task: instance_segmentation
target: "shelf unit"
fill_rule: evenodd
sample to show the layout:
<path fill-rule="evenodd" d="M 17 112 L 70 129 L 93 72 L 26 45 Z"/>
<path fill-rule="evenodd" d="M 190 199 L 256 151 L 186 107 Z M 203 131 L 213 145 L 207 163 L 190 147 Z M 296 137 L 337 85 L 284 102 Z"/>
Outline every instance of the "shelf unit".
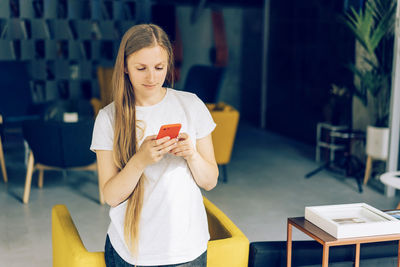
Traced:
<path fill-rule="evenodd" d="M 31 87 L 33 94 L 33 101 L 37 103 L 62 98 L 88 98 L 99 95 L 96 73 L 97 66 L 113 66 L 122 34 L 130 27 L 138 23 L 138 4 L 140 7 L 140 0 L 0 0 L 0 61 L 9 60 L 27 61 L 31 80 Z"/>

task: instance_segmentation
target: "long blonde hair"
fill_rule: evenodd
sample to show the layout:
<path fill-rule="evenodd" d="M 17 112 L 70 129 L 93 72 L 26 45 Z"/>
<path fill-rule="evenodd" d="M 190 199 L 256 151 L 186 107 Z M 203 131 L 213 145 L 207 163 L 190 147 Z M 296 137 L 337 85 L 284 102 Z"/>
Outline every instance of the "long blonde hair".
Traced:
<path fill-rule="evenodd" d="M 174 77 L 173 56 L 171 44 L 166 33 L 158 26 L 153 24 L 140 24 L 132 27 L 126 32 L 122 38 L 115 64 L 112 80 L 113 97 L 115 108 L 115 117 L 114 134 L 113 153 L 114 161 L 119 170 L 122 170 L 129 160 L 138 151 L 137 130 L 137 126 L 135 107 L 135 96 L 132 84 L 127 73 L 125 71 L 127 57 L 133 53 L 143 48 L 153 47 L 158 45 L 165 49 L 168 55 L 168 67 L 166 79 L 170 86 L 172 86 Z M 132 254 L 136 254 L 137 248 L 139 223 L 143 200 L 144 175 L 142 174 L 135 188 L 129 197 L 128 200 L 124 223 L 124 238 L 129 247 Z"/>

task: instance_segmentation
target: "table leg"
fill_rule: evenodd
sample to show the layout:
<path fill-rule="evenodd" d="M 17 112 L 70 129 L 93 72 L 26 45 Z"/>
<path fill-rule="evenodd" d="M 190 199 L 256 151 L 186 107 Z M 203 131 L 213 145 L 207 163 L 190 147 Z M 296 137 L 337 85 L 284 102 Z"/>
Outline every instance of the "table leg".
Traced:
<path fill-rule="evenodd" d="M 291 267 L 291 263 L 292 249 L 292 227 L 291 223 L 288 222 L 287 225 L 287 267 Z"/>
<path fill-rule="evenodd" d="M 325 245 L 323 245 L 323 250 L 322 267 L 328 267 L 329 259 L 329 246 Z"/>
<path fill-rule="evenodd" d="M 355 267 L 359 267 L 360 253 L 360 243 L 357 243 L 356 246 L 355 262 Z"/>

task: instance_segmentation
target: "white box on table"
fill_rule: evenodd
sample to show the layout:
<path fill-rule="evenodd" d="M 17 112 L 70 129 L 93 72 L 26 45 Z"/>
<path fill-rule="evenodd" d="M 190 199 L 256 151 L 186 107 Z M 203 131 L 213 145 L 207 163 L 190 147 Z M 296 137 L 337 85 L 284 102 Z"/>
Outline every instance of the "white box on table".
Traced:
<path fill-rule="evenodd" d="M 338 239 L 343 238 L 349 238 L 370 236 L 379 235 L 396 234 L 400 234 L 400 220 L 397 219 L 365 203 L 356 203 L 352 204 L 329 205 L 305 207 L 305 219 L 309 221 L 326 232 Z"/>

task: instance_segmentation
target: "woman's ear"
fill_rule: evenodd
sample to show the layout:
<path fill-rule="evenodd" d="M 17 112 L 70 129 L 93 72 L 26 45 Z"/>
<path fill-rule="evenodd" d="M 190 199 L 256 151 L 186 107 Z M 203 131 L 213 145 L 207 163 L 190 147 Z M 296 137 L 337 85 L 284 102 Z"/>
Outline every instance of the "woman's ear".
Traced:
<path fill-rule="evenodd" d="M 124 68 L 124 73 L 127 74 L 128 74 L 128 70 L 126 66 Z"/>

